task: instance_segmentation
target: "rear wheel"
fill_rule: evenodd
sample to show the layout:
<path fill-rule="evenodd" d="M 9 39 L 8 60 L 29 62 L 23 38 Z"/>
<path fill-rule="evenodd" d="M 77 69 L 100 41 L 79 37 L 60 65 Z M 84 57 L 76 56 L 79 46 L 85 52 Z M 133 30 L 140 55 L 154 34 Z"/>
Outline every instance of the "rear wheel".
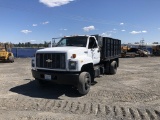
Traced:
<path fill-rule="evenodd" d="M 111 65 L 110 66 L 110 74 L 116 74 L 117 70 L 117 62 L 116 61 L 112 61 Z"/>
<path fill-rule="evenodd" d="M 89 73 L 87 72 L 82 72 L 79 76 L 78 90 L 81 95 L 84 95 L 88 93 L 90 89 L 91 83 L 91 77 Z"/>

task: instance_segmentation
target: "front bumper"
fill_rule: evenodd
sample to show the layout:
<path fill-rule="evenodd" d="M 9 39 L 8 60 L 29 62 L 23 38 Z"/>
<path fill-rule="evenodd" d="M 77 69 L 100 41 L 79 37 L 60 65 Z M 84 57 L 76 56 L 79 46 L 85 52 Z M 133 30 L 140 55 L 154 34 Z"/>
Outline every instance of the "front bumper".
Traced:
<path fill-rule="evenodd" d="M 31 72 L 32 70 L 32 76 L 36 79 L 44 80 L 53 82 L 58 84 L 62 84 L 75 85 L 75 87 L 78 83 L 79 77 L 79 73 L 77 72 L 75 73 L 71 72 L 73 73 L 67 72 L 59 72 L 55 71 L 57 72 L 53 71 L 37 71 L 32 69 Z M 51 76 L 51 80 L 47 80 L 45 79 L 45 75 L 49 75 Z"/>

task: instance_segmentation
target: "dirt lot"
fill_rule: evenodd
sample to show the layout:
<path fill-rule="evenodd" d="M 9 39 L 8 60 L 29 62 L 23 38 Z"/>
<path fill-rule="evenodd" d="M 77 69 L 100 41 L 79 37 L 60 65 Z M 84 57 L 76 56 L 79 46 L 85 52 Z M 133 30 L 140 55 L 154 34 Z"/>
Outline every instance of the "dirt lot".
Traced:
<path fill-rule="evenodd" d="M 96 84 L 92 86 L 90 91 L 87 95 L 83 96 L 78 95 L 78 92 L 70 86 L 58 85 L 51 84 L 44 88 L 38 87 L 31 74 L 30 58 L 17 58 L 14 63 L 0 63 L 0 119 L 3 120 L 101 120 L 105 119 L 109 120 L 111 119 L 115 120 L 126 119 L 140 119 L 149 120 L 160 119 L 160 57 L 150 57 L 146 58 L 120 58 L 120 67 L 119 67 L 116 75 L 106 75 L 96 78 Z"/>

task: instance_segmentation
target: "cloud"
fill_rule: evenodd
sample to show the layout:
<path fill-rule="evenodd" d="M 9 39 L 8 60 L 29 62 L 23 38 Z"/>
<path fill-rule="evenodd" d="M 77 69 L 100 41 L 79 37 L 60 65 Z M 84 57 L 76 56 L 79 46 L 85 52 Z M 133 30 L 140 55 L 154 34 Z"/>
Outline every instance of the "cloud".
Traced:
<path fill-rule="evenodd" d="M 59 29 L 62 31 L 67 31 L 69 29 L 64 29 L 66 28 L 62 29 L 64 28 Z"/>
<path fill-rule="evenodd" d="M 142 33 L 146 33 L 148 32 L 144 30 L 143 32 L 142 30 Z"/>
<path fill-rule="evenodd" d="M 45 22 L 41 23 L 44 25 L 49 24 L 49 21 L 47 21 Z"/>
<path fill-rule="evenodd" d="M 142 32 L 140 31 L 133 31 L 129 33 L 133 34 L 140 34 Z"/>
<path fill-rule="evenodd" d="M 117 33 L 117 32 L 116 28 L 115 30 L 107 31 L 107 33 Z"/>
<path fill-rule="evenodd" d="M 145 30 L 143 31 L 135 31 L 129 32 L 132 34 L 136 34 L 147 33 L 147 31 Z"/>
<path fill-rule="evenodd" d="M 104 32 L 106 33 L 102 33 L 101 36 L 106 37 L 111 37 L 113 35 L 109 32 Z"/>
<path fill-rule="evenodd" d="M 21 32 L 27 34 L 32 32 L 33 31 L 27 30 L 21 30 Z"/>
<path fill-rule="evenodd" d="M 44 4 L 49 7 L 55 7 L 64 5 L 69 3 L 75 0 L 39 0 L 39 2 Z"/>
<path fill-rule="evenodd" d="M 127 30 L 122 30 L 120 31 L 125 32 Z"/>
<path fill-rule="evenodd" d="M 117 29 L 114 29 L 110 31 L 107 31 L 101 34 L 102 36 L 107 37 L 111 37 L 113 35 L 111 34 L 116 34 L 117 33 Z"/>
<path fill-rule="evenodd" d="M 36 24 L 31 25 L 35 27 L 39 25 Z"/>
<path fill-rule="evenodd" d="M 90 30 L 95 30 L 95 27 L 93 26 L 87 26 L 89 27 L 84 27 L 83 30 L 87 32 L 92 31 Z"/>
<path fill-rule="evenodd" d="M 124 25 L 124 23 L 120 23 L 120 25 Z"/>

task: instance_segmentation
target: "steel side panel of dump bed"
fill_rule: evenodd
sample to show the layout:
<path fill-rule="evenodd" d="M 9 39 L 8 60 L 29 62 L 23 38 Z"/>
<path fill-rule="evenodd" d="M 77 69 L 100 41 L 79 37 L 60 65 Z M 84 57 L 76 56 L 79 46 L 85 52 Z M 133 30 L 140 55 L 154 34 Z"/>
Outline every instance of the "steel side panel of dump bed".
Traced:
<path fill-rule="evenodd" d="M 101 59 L 106 60 L 117 58 L 118 58 L 121 52 L 121 40 L 111 38 L 107 37 L 102 37 L 101 41 L 102 39 L 101 54 Z"/>

